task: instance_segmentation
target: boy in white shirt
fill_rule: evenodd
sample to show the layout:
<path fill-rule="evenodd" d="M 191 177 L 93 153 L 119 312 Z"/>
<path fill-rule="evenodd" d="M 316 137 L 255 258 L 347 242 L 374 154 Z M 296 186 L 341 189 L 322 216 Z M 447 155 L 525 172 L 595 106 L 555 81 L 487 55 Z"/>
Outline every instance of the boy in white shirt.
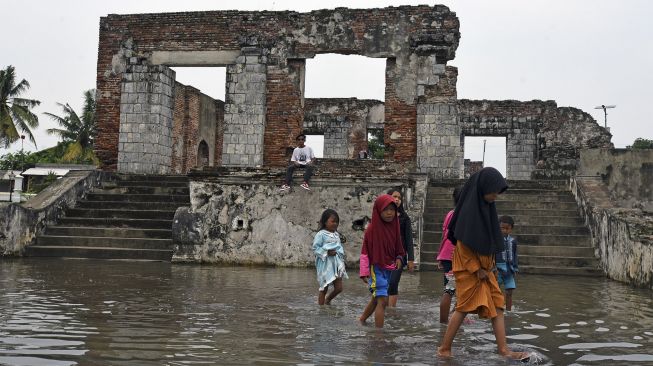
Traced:
<path fill-rule="evenodd" d="M 305 172 L 303 177 L 304 181 L 300 186 L 306 190 L 310 190 L 309 181 L 313 173 L 314 168 L 313 161 L 315 158 L 313 151 L 310 147 L 305 145 L 306 136 L 303 134 L 299 134 L 296 138 L 298 145 L 293 152 L 290 163 L 287 169 L 286 178 L 284 184 L 280 187 L 280 191 L 286 191 L 290 189 L 293 182 L 293 174 L 296 168 L 305 169 Z"/>

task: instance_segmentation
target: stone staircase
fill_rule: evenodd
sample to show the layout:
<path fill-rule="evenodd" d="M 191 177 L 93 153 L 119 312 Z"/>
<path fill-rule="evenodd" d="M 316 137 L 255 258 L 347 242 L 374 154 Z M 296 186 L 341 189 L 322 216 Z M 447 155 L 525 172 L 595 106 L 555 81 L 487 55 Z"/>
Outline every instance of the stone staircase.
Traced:
<path fill-rule="evenodd" d="M 511 215 L 515 221 L 514 235 L 518 241 L 519 268 L 522 273 L 598 276 L 602 275 L 590 241 L 590 234 L 578 212 L 578 208 L 574 198 L 565 185 L 565 181 L 511 181 L 509 190 L 497 198 L 497 210 L 500 215 Z M 463 182 L 451 181 L 432 182 L 428 190 L 424 214 L 423 241 L 420 259 L 420 270 L 435 270 L 435 255 L 439 251 L 444 216 L 454 206 L 451 196 L 453 187 Z"/>
<path fill-rule="evenodd" d="M 42 234 L 37 236 L 35 245 L 27 246 L 26 256 L 146 260 L 170 261 L 172 256 L 172 222 L 177 207 L 189 205 L 189 185 L 187 176 L 117 175 L 115 180 L 103 183 L 102 187 L 89 192 L 86 198 L 78 202 L 76 207 L 66 210 L 65 215 L 54 225 L 48 226 Z"/>

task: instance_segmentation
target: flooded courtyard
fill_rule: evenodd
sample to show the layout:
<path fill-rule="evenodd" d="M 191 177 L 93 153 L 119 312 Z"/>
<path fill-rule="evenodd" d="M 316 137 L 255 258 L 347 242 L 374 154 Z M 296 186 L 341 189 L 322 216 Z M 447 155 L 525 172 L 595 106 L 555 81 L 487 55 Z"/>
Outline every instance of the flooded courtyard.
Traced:
<path fill-rule="evenodd" d="M 446 328 L 438 322 L 442 273 L 405 274 L 401 280 L 399 309 L 388 311 L 385 330 L 378 331 L 372 326 L 359 326 L 356 321 L 369 297 L 366 286 L 356 278 L 357 269 L 349 269 L 351 278 L 345 281 L 345 291 L 331 306 L 319 307 L 316 303 L 317 288 L 314 269 L 173 265 L 168 263 L 46 259 L 0 260 L 0 365 L 182 365 L 205 364 L 308 365 L 337 364 L 480 365 L 511 364 L 496 355 L 490 321 L 474 319 L 462 327 L 453 347 L 455 358 L 448 360 L 436 359 L 435 350 Z M 512 348 L 534 352 L 530 364 L 549 365 L 614 365 L 653 364 L 653 291 L 637 289 L 601 278 L 523 275 L 519 276 L 513 310 L 506 315 L 508 340 Z"/>

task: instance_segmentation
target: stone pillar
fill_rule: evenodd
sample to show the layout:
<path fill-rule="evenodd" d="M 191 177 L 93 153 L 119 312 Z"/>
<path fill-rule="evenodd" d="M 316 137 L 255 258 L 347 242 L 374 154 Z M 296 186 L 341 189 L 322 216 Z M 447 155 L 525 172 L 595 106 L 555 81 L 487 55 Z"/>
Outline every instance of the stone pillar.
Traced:
<path fill-rule="evenodd" d="M 11 194 L 11 202 L 18 203 L 22 202 L 21 201 L 22 194 L 23 176 L 19 175 L 14 176 L 14 188 L 12 193 Z"/>
<path fill-rule="evenodd" d="M 526 121 L 520 121 L 519 128 L 509 135 L 506 139 L 506 178 L 513 180 L 527 180 L 531 179 L 531 173 L 535 170 L 536 156 L 536 149 L 537 145 L 536 140 L 535 129 L 530 126 L 526 126 Z M 534 121 L 532 124 L 535 125 Z"/>
<path fill-rule="evenodd" d="M 464 172 L 464 158 L 461 140 L 461 129 L 458 116 L 456 85 L 457 77 L 457 69 L 436 63 L 435 54 L 427 57 L 421 57 L 418 70 L 417 95 L 418 95 L 417 114 L 417 171 L 430 174 L 433 178 L 451 178 L 456 179 L 463 178 Z"/>
<path fill-rule="evenodd" d="M 237 57 L 235 64 L 227 66 L 227 89 L 224 116 L 224 130 L 222 152 L 222 165 L 227 166 L 251 167 L 263 165 L 263 140 L 265 128 L 266 96 L 266 67 L 267 57 L 263 55 L 262 49 L 257 47 L 243 47 L 241 56 Z"/>
<path fill-rule="evenodd" d="M 351 124 L 347 117 L 339 116 L 338 117 L 332 118 L 327 122 L 324 134 L 324 147 L 323 154 L 324 158 L 349 159 L 349 132 L 351 128 Z"/>
<path fill-rule="evenodd" d="M 118 172 L 140 174 L 167 174 L 171 172 L 172 162 L 172 138 L 175 72 L 169 68 L 161 65 L 153 66 L 149 65 L 133 56 L 123 75 L 121 90 L 120 123 L 118 155 Z"/>

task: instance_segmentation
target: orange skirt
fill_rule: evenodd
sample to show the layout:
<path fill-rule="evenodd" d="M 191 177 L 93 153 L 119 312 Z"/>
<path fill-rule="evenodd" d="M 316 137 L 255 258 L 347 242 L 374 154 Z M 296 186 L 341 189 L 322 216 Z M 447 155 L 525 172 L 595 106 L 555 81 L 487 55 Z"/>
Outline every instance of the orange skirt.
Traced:
<path fill-rule="evenodd" d="M 495 274 L 491 271 L 494 266 L 494 256 L 490 255 L 481 255 L 465 245 L 459 240 L 453 254 L 453 270 L 456 282 L 456 291 L 457 303 L 455 309 L 456 311 L 466 313 L 474 313 L 483 318 L 493 318 L 497 316 L 497 308 L 503 310 L 505 307 L 504 297 L 498 284 Z M 479 280 L 475 272 L 481 268 L 488 272 L 487 278 Z"/>

